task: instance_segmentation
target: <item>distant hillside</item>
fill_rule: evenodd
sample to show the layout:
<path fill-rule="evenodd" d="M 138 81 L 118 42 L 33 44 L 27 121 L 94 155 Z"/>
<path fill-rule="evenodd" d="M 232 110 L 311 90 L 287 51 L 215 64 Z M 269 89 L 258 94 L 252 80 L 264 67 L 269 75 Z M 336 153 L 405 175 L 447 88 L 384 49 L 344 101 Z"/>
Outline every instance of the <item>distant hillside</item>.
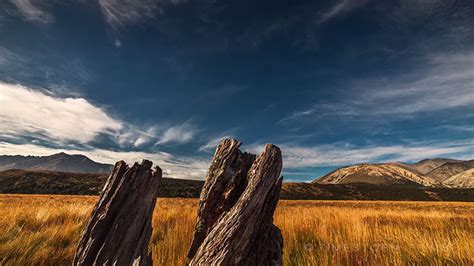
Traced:
<path fill-rule="evenodd" d="M 281 199 L 307 199 L 330 200 L 389 200 L 412 201 L 465 201 L 474 202 L 474 188 L 440 188 L 416 186 L 396 185 L 378 185 L 363 183 L 341 184 L 336 185 L 332 184 L 306 183 L 284 183 L 281 193 Z"/>
<path fill-rule="evenodd" d="M 443 182 L 446 186 L 456 188 L 474 188 L 474 168 L 471 168 L 471 169 L 464 171 L 453 176 L 447 179 Z"/>
<path fill-rule="evenodd" d="M 0 193 L 38 194 L 60 194 L 83 195 L 99 195 L 108 177 L 106 174 L 91 174 L 75 173 L 57 172 L 38 170 L 34 171 L 13 169 L 0 172 Z M 185 180 L 167 178 L 163 178 L 159 194 L 162 197 L 199 197 L 200 191 L 203 185 L 203 181 Z"/>
<path fill-rule="evenodd" d="M 453 162 L 460 162 L 459 160 L 443 158 L 436 158 L 432 159 L 425 159 L 413 164 L 409 164 L 410 167 L 412 167 L 422 174 L 427 174 L 430 172 L 446 163 Z"/>
<path fill-rule="evenodd" d="M 109 164 L 98 163 L 83 155 L 71 155 L 64 153 L 60 153 L 49 156 L 22 156 L 18 155 L 12 156 L 5 156 L 7 155 L 0 156 L 0 171 L 11 169 L 40 170 L 55 171 L 79 173 L 106 173 L 110 172 L 113 166 Z"/>
<path fill-rule="evenodd" d="M 441 200 L 448 201 L 474 201 L 474 189 L 436 188 L 417 186 L 408 186 L 403 184 L 381 185 L 366 184 L 360 183 L 334 185 L 330 184 L 302 183 L 283 183 L 281 194 L 281 199 L 323 199 L 368 200 L 410 200 L 437 201 Z M 71 173 L 44 171 L 7 170 L 0 173 L 0 193 L 39 194 L 77 194 L 98 195 L 106 181 L 107 175 Z M 198 198 L 204 182 L 200 181 L 167 178 L 163 178 L 159 193 L 159 197 L 189 197 Z"/>
<path fill-rule="evenodd" d="M 365 183 L 379 185 L 403 184 L 408 185 L 417 185 L 434 187 L 441 186 L 441 183 L 410 169 L 405 165 L 398 163 L 385 163 L 381 164 L 364 164 L 356 165 L 340 168 L 314 181 L 314 183 L 325 184 L 338 184 L 361 183 Z"/>
<path fill-rule="evenodd" d="M 451 177 L 464 171 L 474 168 L 474 160 L 469 160 L 471 161 L 465 161 L 447 162 L 431 171 L 431 172 L 427 173 L 427 175 L 438 181 L 442 182 Z"/>
<path fill-rule="evenodd" d="M 434 159 L 426 159 L 413 164 L 395 163 L 365 164 L 354 165 L 340 168 L 335 170 L 320 178 L 314 180 L 313 183 L 326 184 L 343 184 L 362 183 L 378 185 L 415 185 L 429 187 L 461 187 L 471 182 L 470 177 L 464 177 L 463 182 L 455 183 L 458 185 L 444 183 L 444 181 L 461 172 L 474 168 L 474 160 L 466 161 L 440 158 Z"/>

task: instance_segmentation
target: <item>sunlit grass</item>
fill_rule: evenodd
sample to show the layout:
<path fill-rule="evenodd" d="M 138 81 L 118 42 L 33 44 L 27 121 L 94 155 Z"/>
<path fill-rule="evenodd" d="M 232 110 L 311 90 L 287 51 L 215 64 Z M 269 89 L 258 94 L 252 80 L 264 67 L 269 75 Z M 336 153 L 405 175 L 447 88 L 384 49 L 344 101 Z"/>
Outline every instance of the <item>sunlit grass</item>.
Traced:
<path fill-rule="evenodd" d="M 275 215 L 275 223 L 281 228 L 284 239 L 284 265 L 397 265 L 418 264 L 441 265 L 474 265 L 474 203 L 408 202 L 338 201 L 281 201 Z M 59 265 L 70 264 L 83 227 L 88 218 L 97 198 L 88 196 L 11 195 L 0 195 L 0 265 L 30 265 L 34 264 Z M 197 206 L 197 199 L 158 199 L 153 221 L 154 230 L 151 241 L 154 263 L 158 265 L 183 265 L 192 235 Z"/>

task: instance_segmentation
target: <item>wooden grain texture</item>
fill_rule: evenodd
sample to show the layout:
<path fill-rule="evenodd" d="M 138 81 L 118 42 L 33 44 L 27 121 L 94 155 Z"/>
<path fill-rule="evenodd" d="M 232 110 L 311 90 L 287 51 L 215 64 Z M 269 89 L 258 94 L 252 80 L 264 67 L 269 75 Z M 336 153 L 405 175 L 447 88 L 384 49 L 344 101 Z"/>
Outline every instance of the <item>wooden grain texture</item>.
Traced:
<path fill-rule="evenodd" d="M 141 164 L 135 163 L 131 168 L 123 161 L 117 162 L 105 185 L 98 202 L 80 240 L 73 262 L 74 265 L 152 265 L 151 255 L 148 249 L 148 245 L 152 231 L 151 222 L 162 172 L 158 166 L 153 172 L 151 161 L 144 160 Z"/>
<path fill-rule="evenodd" d="M 218 147 L 210 167 L 201 196 L 195 233 L 192 246 L 188 255 L 190 265 L 282 265 L 282 255 L 283 241 L 280 231 L 273 223 L 273 214 L 278 203 L 282 180 L 280 176 L 282 161 L 280 149 L 272 144 L 267 144 L 261 154 L 255 160 L 253 155 L 243 153 L 238 150 L 241 143 L 235 140 L 223 140 Z"/>

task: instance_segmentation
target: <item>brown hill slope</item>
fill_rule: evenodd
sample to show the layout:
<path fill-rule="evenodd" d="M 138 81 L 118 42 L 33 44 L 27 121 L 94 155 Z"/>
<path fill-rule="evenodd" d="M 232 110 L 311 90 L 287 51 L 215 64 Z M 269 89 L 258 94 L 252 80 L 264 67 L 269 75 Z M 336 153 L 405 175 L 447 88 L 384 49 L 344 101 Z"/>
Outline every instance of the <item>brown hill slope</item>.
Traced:
<path fill-rule="evenodd" d="M 469 161 L 447 162 L 436 168 L 427 174 L 429 176 L 438 181 L 442 182 L 447 179 L 453 176 L 469 169 L 474 168 L 474 159 Z"/>
<path fill-rule="evenodd" d="M 470 169 L 462 172 L 450 177 L 442 183 L 448 187 L 459 188 L 474 188 L 474 168 Z"/>
<path fill-rule="evenodd" d="M 432 159 L 425 159 L 413 164 L 408 164 L 409 167 L 411 167 L 416 170 L 420 173 L 423 174 L 427 174 L 430 172 L 446 163 L 453 162 L 460 162 L 459 160 L 443 158 L 436 158 Z"/>
<path fill-rule="evenodd" d="M 411 170 L 406 165 L 398 163 L 384 163 L 382 164 L 361 164 L 340 168 L 314 181 L 314 183 L 327 184 L 338 184 L 361 183 L 365 183 L 379 185 L 402 184 L 409 184 L 414 185 L 429 186 L 433 187 L 437 186 L 441 186 L 441 183 L 419 173 L 415 170 Z"/>

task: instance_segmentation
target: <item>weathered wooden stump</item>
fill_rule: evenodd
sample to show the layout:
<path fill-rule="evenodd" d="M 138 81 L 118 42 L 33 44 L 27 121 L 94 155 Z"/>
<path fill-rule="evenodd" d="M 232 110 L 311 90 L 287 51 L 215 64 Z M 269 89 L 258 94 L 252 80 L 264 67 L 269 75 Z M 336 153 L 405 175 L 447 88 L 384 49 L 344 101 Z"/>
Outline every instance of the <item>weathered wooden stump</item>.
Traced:
<path fill-rule="evenodd" d="M 155 171 L 151 170 L 152 163 L 144 159 L 141 164 L 135 163 L 131 168 L 123 161 L 117 162 L 105 185 L 99 200 L 94 209 L 92 216 L 84 230 L 73 261 L 73 265 L 152 265 L 151 255 L 148 249 L 148 244 L 151 237 L 152 229 L 151 223 L 153 211 L 155 206 L 159 183 L 162 176 L 162 170 L 156 166 Z"/>
<path fill-rule="evenodd" d="M 257 158 L 253 155 L 239 151 L 241 143 L 236 140 L 222 140 L 217 149 L 207 175 L 205 184 L 201 194 L 197 221 L 193 241 L 188 254 L 189 265 L 282 265 L 282 253 L 283 241 L 280 231 L 273 223 L 273 215 L 278 201 L 282 181 L 280 174 L 282 163 L 281 153 L 278 147 L 270 144 L 266 145 L 263 152 Z"/>

